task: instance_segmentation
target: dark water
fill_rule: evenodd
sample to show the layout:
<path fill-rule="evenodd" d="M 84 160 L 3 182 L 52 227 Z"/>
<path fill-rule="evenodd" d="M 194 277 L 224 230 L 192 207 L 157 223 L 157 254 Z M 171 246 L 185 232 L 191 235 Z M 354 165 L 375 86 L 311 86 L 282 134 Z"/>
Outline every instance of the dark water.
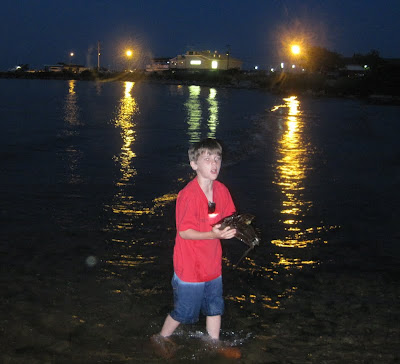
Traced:
<path fill-rule="evenodd" d="M 242 345 L 245 362 L 260 362 L 267 352 L 269 362 L 296 362 L 288 359 L 278 359 L 286 344 L 280 341 L 269 351 L 269 337 L 279 337 L 278 330 L 288 319 L 305 325 L 307 314 L 301 315 L 337 278 L 342 284 L 355 279 L 347 293 L 354 293 L 362 281 L 364 299 L 377 296 L 376 289 L 391 291 L 399 260 L 398 233 L 400 165 L 399 138 L 399 108 L 368 105 L 358 100 L 305 98 L 294 95 L 279 96 L 256 90 L 225 89 L 180 85 L 165 85 L 122 82 L 94 83 L 71 81 L 0 80 L 0 165 L 1 169 L 0 250 L 2 301 L 3 311 L 12 312 L 12 319 L 2 316 L 4 342 L 9 348 L 5 358 L 19 357 L 61 361 L 79 362 L 74 353 L 77 347 L 87 362 L 124 362 L 152 354 L 140 345 L 133 350 L 130 339 L 143 343 L 158 330 L 171 306 L 172 253 L 174 234 L 174 203 L 176 194 L 193 176 L 187 161 L 187 150 L 190 143 L 204 137 L 217 137 L 224 143 L 225 152 L 220 180 L 228 186 L 239 211 L 253 213 L 263 241 L 236 270 L 232 267 L 247 247 L 237 240 L 224 241 L 224 284 L 227 312 L 223 319 L 222 337 L 234 345 Z M 188 349 L 181 354 L 180 359 L 201 360 L 203 354 L 197 341 L 205 327 L 201 321 L 197 326 L 180 328 L 176 335 Z M 59 336 L 67 335 L 55 349 L 50 333 L 60 322 L 68 326 Z M 58 324 L 36 322 L 34 317 L 49 310 Z M 312 349 L 299 349 L 301 354 L 297 362 L 320 362 L 311 360 Z M 321 291 L 307 297 L 308 282 L 317 282 Z M 28 330 L 38 331 L 47 338 L 33 342 Z M 347 294 L 343 301 L 337 296 L 326 301 L 350 302 Z M 370 276 L 379 276 L 379 282 L 368 282 Z M 289 306 L 300 301 L 299 312 Z M 396 294 L 389 296 L 385 304 L 391 304 Z M 385 352 L 392 360 L 390 345 Z"/>

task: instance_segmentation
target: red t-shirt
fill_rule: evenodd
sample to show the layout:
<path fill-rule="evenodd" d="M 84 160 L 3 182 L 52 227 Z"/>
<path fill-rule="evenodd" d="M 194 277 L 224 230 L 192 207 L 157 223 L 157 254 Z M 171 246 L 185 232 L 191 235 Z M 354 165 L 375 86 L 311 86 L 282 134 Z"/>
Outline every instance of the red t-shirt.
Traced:
<path fill-rule="evenodd" d="M 174 254 L 174 271 L 181 280 L 188 282 L 204 282 L 212 280 L 220 276 L 222 271 L 222 249 L 219 239 L 193 240 L 184 239 L 180 237 L 179 231 L 185 231 L 191 229 L 202 232 L 207 232 L 212 230 L 212 225 L 235 212 L 235 207 L 230 194 L 225 185 L 218 181 L 213 181 L 213 197 L 216 208 L 213 214 L 208 215 L 208 201 L 198 182 L 196 177 L 187 184 L 185 188 L 180 191 L 177 198 L 176 207 L 176 221 L 177 233 L 175 241 Z"/>

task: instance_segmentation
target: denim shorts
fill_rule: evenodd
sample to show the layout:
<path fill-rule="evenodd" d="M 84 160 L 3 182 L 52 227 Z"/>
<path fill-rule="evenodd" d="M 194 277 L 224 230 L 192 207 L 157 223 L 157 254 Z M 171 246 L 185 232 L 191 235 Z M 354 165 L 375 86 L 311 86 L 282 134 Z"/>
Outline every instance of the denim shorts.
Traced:
<path fill-rule="evenodd" d="M 206 282 L 185 282 L 181 280 L 174 274 L 172 280 L 172 284 L 174 296 L 174 310 L 169 314 L 173 319 L 181 323 L 187 324 L 191 324 L 198 321 L 200 312 L 206 316 L 213 316 L 222 315 L 224 312 L 224 302 L 222 294 L 223 291 L 222 280 L 221 276 L 213 280 Z"/>

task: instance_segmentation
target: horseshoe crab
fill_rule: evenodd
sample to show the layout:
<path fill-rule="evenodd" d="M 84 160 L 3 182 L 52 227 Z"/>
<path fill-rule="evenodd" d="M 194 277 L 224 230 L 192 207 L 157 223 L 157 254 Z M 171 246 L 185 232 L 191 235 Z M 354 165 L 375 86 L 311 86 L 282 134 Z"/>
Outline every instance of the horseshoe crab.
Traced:
<path fill-rule="evenodd" d="M 240 214 L 236 212 L 236 213 L 226 217 L 212 226 L 219 224 L 222 225 L 218 228 L 222 230 L 228 226 L 237 230 L 235 237 L 249 246 L 249 247 L 238 261 L 235 266 L 237 266 L 241 261 L 254 247 L 260 243 L 260 238 L 251 224 L 251 223 L 254 218 L 254 216 L 250 214 Z"/>

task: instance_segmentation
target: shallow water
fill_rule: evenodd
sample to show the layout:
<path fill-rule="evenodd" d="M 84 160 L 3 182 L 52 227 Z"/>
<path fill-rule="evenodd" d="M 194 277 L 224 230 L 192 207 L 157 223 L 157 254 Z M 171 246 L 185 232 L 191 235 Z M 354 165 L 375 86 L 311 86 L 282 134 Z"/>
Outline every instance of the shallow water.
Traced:
<path fill-rule="evenodd" d="M 223 242 L 226 313 L 223 318 L 222 337 L 229 345 L 240 346 L 245 363 L 395 362 L 398 358 L 396 347 L 399 290 L 397 278 L 399 257 L 398 234 L 399 199 L 397 191 L 399 180 L 398 118 L 399 108 L 368 105 L 356 100 L 306 98 L 294 95 L 279 96 L 256 90 L 223 89 L 195 86 L 119 82 L 99 83 L 70 81 L 0 80 L 2 98 L 0 102 L 1 230 L 0 234 L 1 346 L 6 348 L 1 355 L 4 362 L 58 363 L 159 362 L 147 340 L 160 329 L 172 303 L 171 277 L 174 234 L 174 202 L 177 193 L 193 176 L 187 161 L 187 149 L 190 143 L 204 137 L 216 137 L 224 141 L 225 151 L 220 179 L 228 186 L 239 211 L 253 213 L 263 241 L 237 268 L 233 267 L 247 247 L 235 239 Z M 199 324 L 179 328 L 174 338 L 180 346 L 174 361 L 226 362 L 210 353 L 204 343 L 204 323 L 202 319 Z"/>

